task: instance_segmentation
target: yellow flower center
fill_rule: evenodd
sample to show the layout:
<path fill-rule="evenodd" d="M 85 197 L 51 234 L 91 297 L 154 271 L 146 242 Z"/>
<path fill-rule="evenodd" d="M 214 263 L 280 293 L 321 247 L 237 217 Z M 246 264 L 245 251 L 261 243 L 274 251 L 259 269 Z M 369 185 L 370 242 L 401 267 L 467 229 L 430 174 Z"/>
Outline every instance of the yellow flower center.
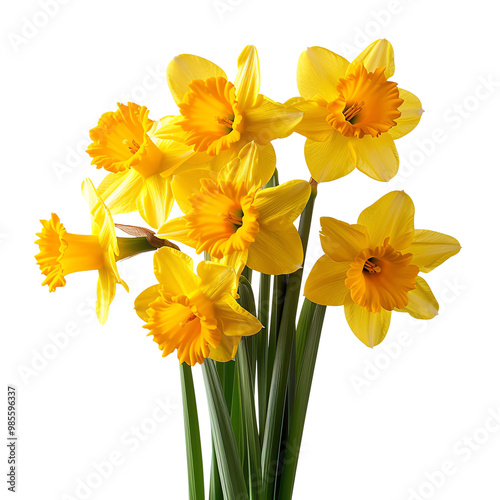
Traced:
<path fill-rule="evenodd" d="M 327 116 L 327 122 L 344 136 L 361 138 L 368 134 L 375 138 L 397 124 L 395 120 L 402 115 L 398 109 L 404 101 L 399 96 L 399 91 L 396 83 L 388 81 L 384 74 L 385 68 L 378 68 L 373 72 L 368 73 L 361 63 L 356 68 L 354 72 L 346 77 L 340 79 L 337 88 L 339 95 L 337 99 L 327 104 L 327 108 L 331 114 Z"/>
<path fill-rule="evenodd" d="M 177 349 L 180 363 L 185 362 L 192 366 L 197 363 L 203 363 L 204 359 L 208 357 L 211 347 L 215 349 L 221 342 L 221 333 L 217 326 L 213 304 L 201 291 L 197 290 L 190 294 L 174 296 L 162 289 L 159 296 L 148 308 L 149 322 L 143 327 L 150 330 L 150 334 L 163 352 L 164 357 Z"/>
<path fill-rule="evenodd" d="M 213 156 L 228 148 L 240 139 L 242 128 L 242 115 L 238 109 L 234 85 L 221 77 L 213 77 L 206 80 L 195 79 L 189 83 L 190 90 L 184 97 L 183 101 L 179 106 L 183 118 L 180 124 L 186 135 L 185 144 L 194 146 L 195 151 L 200 152 L 206 151 L 209 155 Z"/>
<path fill-rule="evenodd" d="M 215 258 L 221 258 L 234 252 L 247 249 L 255 239 L 259 229 L 258 219 L 259 215 L 253 204 L 255 191 L 248 193 L 242 184 L 225 181 L 215 182 L 211 180 L 204 180 L 200 191 L 190 196 L 192 209 L 185 217 L 189 231 L 188 236 L 197 242 L 196 249 L 198 253 L 206 251 Z"/>
<path fill-rule="evenodd" d="M 42 232 L 37 234 L 40 239 L 35 242 L 39 245 L 40 253 L 35 256 L 41 271 L 46 277 L 42 285 L 48 285 L 51 293 L 58 287 L 66 284 L 65 276 L 75 272 L 100 269 L 105 266 L 103 251 L 97 236 L 89 235 L 80 235 L 67 233 L 56 214 L 52 214 L 51 220 L 41 220 L 43 227 Z"/>
<path fill-rule="evenodd" d="M 408 253 L 403 255 L 388 244 L 389 238 L 387 238 L 382 246 L 363 250 L 350 265 L 345 283 L 350 290 L 353 301 L 370 312 L 380 312 L 382 308 L 389 311 L 406 307 L 408 303 L 408 292 L 416 288 L 416 277 L 420 269 L 411 263 L 413 255 Z"/>
<path fill-rule="evenodd" d="M 95 128 L 90 131 L 90 136 L 93 141 L 86 152 L 93 158 L 91 163 L 110 172 L 117 173 L 122 172 L 132 167 L 145 177 L 159 172 L 162 155 L 147 133 L 154 122 L 148 118 L 148 108 L 132 103 L 128 105 L 118 104 L 119 108 L 116 112 L 110 112 L 103 114 Z"/>

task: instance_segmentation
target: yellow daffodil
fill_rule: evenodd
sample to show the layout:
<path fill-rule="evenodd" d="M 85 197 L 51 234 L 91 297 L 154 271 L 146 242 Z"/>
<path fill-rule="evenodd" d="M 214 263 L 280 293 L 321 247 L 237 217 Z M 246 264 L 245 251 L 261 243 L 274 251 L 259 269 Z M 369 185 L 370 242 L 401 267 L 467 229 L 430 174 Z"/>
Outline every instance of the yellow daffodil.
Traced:
<path fill-rule="evenodd" d="M 111 172 L 102 182 L 98 188 L 98 194 L 106 203 L 113 214 L 127 213 L 138 210 L 145 221 L 153 228 L 158 228 L 167 218 L 172 207 L 173 199 L 170 183 L 173 174 L 186 159 L 193 155 L 193 149 L 177 141 L 155 138 L 155 132 L 159 126 L 165 125 L 166 120 L 155 122 L 148 118 L 148 108 L 132 103 L 125 105 L 119 103 L 117 111 L 104 113 L 95 128 L 90 131 L 90 136 L 93 141 L 87 151 L 92 158 L 92 164 Z"/>
<path fill-rule="evenodd" d="M 56 214 L 52 214 L 50 220 L 42 220 L 42 232 L 36 235 L 40 238 L 36 241 L 41 252 L 35 256 L 41 271 L 46 277 L 41 285 L 48 285 L 50 293 L 58 288 L 66 285 L 65 275 L 81 271 L 97 270 L 99 274 L 97 285 L 97 299 L 96 310 L 99 321 L 104 324 L 108 316 L 109 307 L 115 295 L 116 284 L 121 283 L 128 292 L 128 286 L 119 276 L 116 264 L 117 257 L 119 253 L 119 247 L 111 214 L 97 194 L 92 182 L 88 178 L 83 184 L 82 189 L 90 208 L 92 225 L 92 235 L 82 235 L 67 233 L 59 218 Z"/>
<path fill-rule="evenodd" d="M 306 113 L 295 130 L 306 137 L 305 158 L 312 176 L 318 182 L 330 181 L 348 175 L 355 167 L 373 179 L 386 182 L 396 175 L 399 165 L 399 158 L 394 141 L 410 132 L 419 122 L 423 111 L 419 99 L 411 93 L 398 87 L 396 83 L 387 80 L 393 76 L 395 67 L 393 49 L 388 40 L 378 40 L 370 45 L 351 63 L 342 57 L 322 47 L 312 47 L 301 53 L 297 71 L 298 88 L 302 98 L 294 98 L 287 102 Z"/>
<path fill-rule="evenodd" d="M 293 223 L 303 210 L 310 196 L 310 185 L 306 181 L 294 180 L 273 188 L 262 189 L 272 176 L 274 167 L 267 162 L 261 163 L 256 145 L 252 142 L 243 148 L 238 157 L 226 165 L 218 174 L 202 169 L 192 172 L 191 177 L 174 183 L 174 194 L 185 216 L 167 222 L 158 231 L 159 236 L 175 240 L 195 248 L 198 254 L 206 250 L 214 259 L 227 258 L 223 262 L 236 268 L 235 263 L 246 263 L 253 270 L 267 274 L 290 274 L 302 266 L 303 252 L 301 240 Z"/>
<path fill-rule="evenodd" d="M 248 336 L 259 332 L 262 326 L 258 319 L 238 305 L 234 297 L 238 284 L 236 273 L 232 268 L 213 262 L 201 262 L 198 266 L 196 275 L 193 271 L 193 263 L 191 258 L 179 251 L 173 249 L 163 248 L 156 252 L 154 259 L 154 270 L 159 283 L 147 289 L 139 295 L 135 302 L 136 313 L 147 323 L 144 328 L 148 329 L 165 357 L 177 349 L 177 355 L 180 363 L 184 362 L 192 366 L 198 363 L 203 363 L 206 358 L 224 362 L 234 358 L 242 336 Z"/>
<path fill-rule="evenodd" d="M 392 311 L 406 312 L 418 319 L 432 319 L 438 312 L 439 306 L 429 286 L 423 278 L 418 276 L 419 272 L 427 273 L 460 251 L 460 246 L 457 240 L 450 236 L 432 231 L 414 229 L 414 206 L 410 197 L 401 191 L 394 191 L 384 196 L 360 214 L 357 224 L 351 225 L 326 216 L 322 218 L 321 242 L 325 255 L 318 260 L 312 270 L 305 285 L 305 294 L 308 299 L 322 305 L 344 305 L 345 314 L 350 327 L 356 336 L 369 347 L 379 344 L 384 338 L 388 330 Z"/>
<path fill-rule="evenodd" d="M 270 143 L 273 139 L 287 137 L 301 120 L 302 113 L 295 108 L 277 103 L 259 93 L 260 85 L 260 67 L 256 48 L 248 45 L 237 59 L 238 70 L 234 83 L 230 82 L 223 70 L 213 63 L 201 57 L 184 54 L 178 56 L 171 61 L 167 70 L 167 81 L 175 101 L 179 107 L 180 115 L 158 130 L 157 137 L 177 140 L 192 146 L 199 154 L 192 160 L 196 162 L 210 162 L 210 168 L 218 171 L 229 161 L 236 157 L 241 148 L 251 141 L 255 141 L 260 150 L 261 162 L 268 161 L 274 166 L 276 161 L 274 149 Z"/>

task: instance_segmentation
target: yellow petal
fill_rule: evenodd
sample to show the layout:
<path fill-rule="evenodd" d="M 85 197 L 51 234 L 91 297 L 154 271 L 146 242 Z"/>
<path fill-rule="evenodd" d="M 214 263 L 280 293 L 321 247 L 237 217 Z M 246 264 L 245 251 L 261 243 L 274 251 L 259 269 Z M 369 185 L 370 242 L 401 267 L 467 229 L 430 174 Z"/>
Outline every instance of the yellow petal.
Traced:
<path fill-rule="evenodd" d="M 191 159 L 196 154 L 192 146 L 187 146 L 184 142 L 185 133 L 178 123 L 180 118 L 172 116 L 167 116 L 159 120 L 154 122 L 148 133 L 153 142 L 162 153 L 161 161 L 159 169 L 163 176 L 168 177 L 174 174 L 184 162 Z"/>
<path fill-rule="evenodd" d="M 194 168 L 180 173 L 176 174 L 172 183 L 172 188 L 175 199 L 183 213 L 188 213 L 192 208 L 189 198 L 193 193 L 198 192 L 201 188 L 201 179 L 210 178 L 213 180 L 217 180 L 217 174 L 214 172 L 206 168 Z"/>
<path fill-rule="evenodd" d="M 238 158 L 232 161 L 218 173 L 218 181 L 229 181 L 235 183 L 242 183 L 249 190 L 253 188 L 259 188 L 265 185 L 270 179 L 274 172 L 274 165 L 268 161 L 260 162 L 259 149 L 255 143 L 251 142 L 244 147 L 239 153 Z"/>
<path fill-rule="evenodd" d="M 121 214 L 133 212 L 137 210 L 137 200 L 141 192 L 143 183 L 141 175 L 133 169 L 129 169 L 123 172 L 108 174 L 101 182 L 97 189 L 97 194 L 106 204 L 112 214 Z"/>
<path fill-rule="evenodd" d="M 365 227 L 357 224 L 353 225 L 346 223 L 330 217 L 320 217 L 321 226 L 321 230 L 320 234 L 322 247 L 325 253 L 332 259 L 339 262 L 347 261 L 351 263 L 361 251 L 369 247 L 369 238 L 368 233 Z"/>
<path fill-rule="evenodd" d="M 222 325 L 222 331 L 224 335 L 240 337 L 252 335 L 257 333 L 262 329 L 262 325 L 259 320 L 239 305 L 237 303 L 231 296 L 226 296 L 224 299 L 214 304 L 215 316 Z"/>
<path fill-rule="evenodd" d="M 297 83 L 299 91 L 302 97 L 310 99 L 319 96 L 330 102 L 336 99 L 338 95 L 337 86 L 339 78 L 345 77 L 349 62 L 341 56 L 321 47 L 312 47 L 301 53 L 299 60 L 297 70 Z"/>
<path fill-rule="evenodd" d="M 195 153 L 192 147 L 184 144 L 184 143 L 177 140 L 166 140 L 153 138 L 153 141 L 158 148 L 162 153 L 159 171 L 163 177 L 170 177 L 188 160 L 193 157 Z"/>
<path fill-rule="evenodd" d="M 239 156 L 242 149 L 253 140 L 250 134 L 245 134 L 239 142 L 234 144 L 227 150 L 223 151 L 214 157 L 211 157 L 209 167 L 212 172 L 219 172 L 223 169 L 233 160 Z M 265 145 L 256 144 L 258 152 L 259 173 L 260 178 L 267 178 L 270 172 L 274 173 L 276 166 L 276 154 L 272 142 Z"/>
<path fill-rule="evenodd" d="M 422 272 L 430 272 L 445 261 L 459 252 L 461 248 L 459 242 L 454 238 L 442 233 L 426 230 L 415 230 L 414 240 L 409 247 L 404 252 L 413 254 L 412 264 L 417 265 Z"/>
<path fill-rule="evenodd" d="M 182 115 L 177 116 L 167 116 L 156 122 L 156 125 L 153 125 L 154 137 L 155 143 L 162 140 L 176 140 L 182 142 L 186 134 L 182 128 L 180 124 L 184 119 Z"/>
<path fill-rule="evenodd" d="M 244 249 L 246 250 L 232 252 L 231 254 L 226 255 L 222 258 L 218 259 L 212 256 L 211 259 L 214 262 L 230 267 L 235 270 L 236 275 L 238 280 L 246 265 L 248 258 L 248 249 Z"/>
<path fill-rule="evenodd" d="M 99 271 L 99 276 L 97 284 L 97 297 L 96 310 L 98 319 L 102 325 L 106 322 L 110 305 L 115 295 L 116 288 L 116 284 L 119 283 L 129 292 L 127 284 L 121 279 L 117 269 L 116 260 L 119 252 L 114 222 L 110 212 L 98 195 L 96 190 L 91 180 L 87 178 L 82 184 L 82 191 L 90 208 L 91 216 L 92 234 L 99 238 L 99 242 L 103 251 L 104 266 Z"/>
<path fill-rule="evenodd" d="M 259 169 L 263 172 L 262 177 L 267 178 L 269 172 L 272 172 L 271 177 L 274 172 L 276 168 L 276 155 L 275 150 L 271 142 L 265 145 L 261 145 L 257 144 L 258 151 L 259 165 Z"/>
<path fill-rule="evenodd" d="M 231 161 L 238 157 L 239 152 L 244 146 L 250 142 L 250 139 L 246 140 L 242 138 L 237 142 L 230 145 L 228 149 L 221 151 L 216 155 L 210 158 L 208 167 L 215 172 L 219 172 Z"/>
<path fill-rule="evenodd" d="M 279 230 L 263 228 L 257 233 L 256 238 L 249 248 L 247 266 L 256 271 L 270 275 L 291 274 L 302 266 L 303 258 L 303 249 L 301 239 L 294 225 L 287 228 Z"/>
<path fill-rule="evenodd" d="M 344 304 L 346 295 L 349 291 L 345 284 L 346 274 L 351 264 L 344 262 L 335 262 L 326 255 L 323 255 L 315 264 L 309 275 L 305 285 L 304 294 L 310 301 L 323 305 L 339 306 Z"/>
<path fill-rule="evenodd" d="M 368 72 L 373 72 L 378 68 L 385 67 L 384 73 L 387 79 L 393 76 L 395 69 L 393 48 L 389 41 L 383 39 L 379 39 L 366 48 L 360 55 L 358 55 L 350 65 L 347 71 L 348 74 L 354 72 L 354 68 L 360 63 L 362 63 Z"/>
<path fill-rule="evenodd" d="M 399 166 L 399 156 L 393 139 L 388 133 L 384 133 L 378 137 L 365 136 L 361 139 L 353 139 L 351 143 L 356 156 L 356 166 L 359 170 L 375 180 L 382 181 L 389 181 L 397 174 Z"/>
<path fill-rule="evenodd" d="M 234 269 L 230 267 L 213 262 L 201 261 L 197 268 L 197 273 L 201 280 L 201 291 L 213 302 L 221 300 L 224 295 L 229 294 L 233 295 L 237 290 L 237 277 Z"/>
<path fill-rule="evenodd" d="M 402 115 L 394 121 L 398 124 L 387 131 L 393 139 L 401 138 L 413 130 L 418 124 L 423 113 L 422 105 L 419 99 L 412 93 L 403 89 L 399 88 L 399 97 L 403 100 L 403 104 L 398 108 Z"/>
<path fill-rule="evenodd" d="M 259 214 L 259 224 L 292 224 L 302 212 L 309 199 L 311 190 L 309 182 L 301 180 L 293 180 L 272 188 L 268 188 L 260 191 L 256 194 L 254 201 L 254 205 Z"/>
<path fill-rule="evenodd" d="M 166 221 L 170 213 L 173 203 L 173 196 L 171 186 L 171 178 L 166 178 L 158 174 L 154 174 L 144 179 L 142 191 L 137 203 L 139 212 L 143 219 L 153 228 L 158 228 Z"/>
<path fill-rule="evenodd" d="M 229 336 L 222 334 L 221 339 L 219 344 L 216 349 L 209 345 L 210 353 L 209 358 L 215 361 L 222 362 L 227 362 L 232 360 L 235 358 L 241 337 L 239 336 Z"/>
<path fill-rule="evenodd" d="M 333 132 L 328 139 L 322 142 L 318 142 L 308 139 L 305 145 L 305 159 L 312 177 L 318 182 L 328 182 L 342 177 L 350 173 L 355 167 L 355 163 L 350 145 L 350 141 L 339 133 Z"/>
<path fill-rule="evenodd" d="M 413 240 L 414 236 L 414 206 L 410 197 L 403 191 L 394 191 L 385 195 L 372 205 L 365 209 L 360 215 L 358 219 L 358 224 L 365 226 L 369 232 L 371 246 L 381 246 L 386 238 L 390 237 L 389 244 L 398 250 L 402 250 L 408 247 Z"/>
<path fill-rule="evenodd" d="M 136 299 L 134 303 L 134 307 L 138 315 L 143 321 L 148 322 L 149 316 L 147 313 L 150 304 L 158 297 L 161 286 L 159 285 L 153 285 L 142 292 Z"/>
<path fill-rule="evenodd" d="M 381 312 L 375 313 L 369 312 L 365 309 L 352 301 L 350 295 L 347 295 L 344 309 L 346 318 L 350 327 L 353 332 L 363 343 L 369 347 L 373 347 L 381 343 L 384 339 L 387 333 L 390 324 L 391 312 L 383 309 Z"/>
<path fill-rule="evenodd" d="M 295 108 L 277 103 L 267 98 L 263 97 L 255 107 L 245 112 L 245 131 L 249 133 L 254 141 L 261 145 L 264 145 L 275 139 L 285 137 L 291 133 L 295 127 L 302 119 L 303 113 Z"/>
<path fill-rule="evenodd" d="M 115 258 L 118 254 L 118 246 L 116 237 L 114 221 L 109 210 L 99 196 L 91 180 L 88 178 L 82 182 L 82 192 L 89 206 L 91 217 L 92 234 L 99 237 L 99 241 L 107 256 L 105 259 L 107 268 L 116 266 Z M 117 279 L 120 279 L 116 271 Z"/>
<path fill-rule="evenodd" d="M 99 277 L 97 283 L 97 292 L 96 311 L 99 322 L 104 325 L 107 320 L 109 312 L 109 308 L 115 295 L 116 289 L 116 279 L 113 273 L 105 268 L 99 269 Z"/>
<path fill-rule="evenodd" d="M 236 90 L 236 96 L 239 108 L 243 110 L 250 108 L 256 103 L 260 88 L 260 72 L 259 61 L 257 51 L 255 46 L 247 45 L 238 58 L 238 71 L 234 83 Z"/>
<path fill-rule="evenodd" d="M 205 80 L 212 77 L 224 77 L 227 81 L 227 77 L 223 70 L 213 63 L 208 60 L 198 56 L 187 54 L 183 54 L 174 58 L 169 64 L 167 70 L 167 81 L 171 92 L 176 104 L 181 103 L 185 94 L 189 89 L 188 85 L 192 80 L 197 79 Z"/>
<path fill-rule="evenodd" d="M 166 291 L 175 295 L 186 295 L 199 287 L 200 283 L 200 278 L 193 273 L 193 262 L 191 258 L 182 252 L 166 247 L 162 247 L 154 254 L 154 271 L 159 283 L 163 286 Z"/>
<path fill-rule="evenodd" d="M 294 131 L 310 139 L 317 141 L 324 141 L 329 138 L 332 133 L 332 128 L 326 119 L 330 113 L 326 108 L 327 101 L 311 100 L 300 98 L 293 98 L 284 103 L 287 105 L 292 106 L 304 113 L 302 119 L 295 128 Z"/>
<path fill-rule="evenodd" d="M 171 239 L 176 241 L 187 245 L 191 247 L 196 248 L 196 241 L 192 240 L 188 235 L 189 230 L 186 225 L 186 221 L 183 216 L 179 218 L 173 219 L 163 224 L 157 231 L 157 235 L 162 238 Z"/>
<path fill-rule="evenodd" d="M 430 288 L 424 279 L 417 275 L 416 280 L 416 288 L 408 293 L 409 304 L 403 309 L 395 309 L 400 312 L 408 312 L 413 317 L 417 319 L 433 319 L 438 313 L 439 305 Z"/>

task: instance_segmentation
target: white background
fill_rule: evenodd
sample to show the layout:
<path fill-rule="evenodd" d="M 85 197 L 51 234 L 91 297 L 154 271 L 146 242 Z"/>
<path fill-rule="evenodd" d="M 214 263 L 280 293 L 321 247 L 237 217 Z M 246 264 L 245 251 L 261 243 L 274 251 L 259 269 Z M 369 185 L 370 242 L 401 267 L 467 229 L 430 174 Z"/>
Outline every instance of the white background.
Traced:
<path fill-rule="evenodd" d="M 38 220 L 56 212 L 70 232 L 89 232 L 89 215 L 79 187 L 87 175 L 98 183 L 103 176 L 82 152 L 88 144 L 88 132 L 103 112 L 114 109 L 116 100 L 132 100 L 150 107 L 152 119 L 177 112 L 163 75 L 170 59 L 180 53 L 193 53 L 213 60 L 234 79 L 238 53 L 249 43 L 258 47 L 262 74 L 261 92 L 279 102 L 298 95 L 295 80 L 297 58 L 307 46 L 322 45 L 351 59 L 375 38 L 388 37 L 396 51 L 396 72 L 393 80 L 420 97 L 426 112 L 416 131 L 396 142 L 401 156 L 400 174 L 389 183 L 378 183 L 358 172 L 320 187 L 306 272 L 320 254 L 318 216 L 327 215 L 353 223 L 361 210 L 392 189 L 404 189 L 416 203 L 416 227 L 449 233 L 461 241 L 463 251 L 426 277 L 442 306 L 438 319 L 419 323 L 396 313 L 384 344 L 370 351 L 351 334 L 341 308 L 329 308 L 320 348 L 295 489 L 296 499 L 391 500 L 499 498 L 500 423 L 493 424 L 492 414 L 500 420 L 499 250 L 498 201 L 498 107 L 500 90 L 498 10 L 491 1 L 380 0 L 372 2 L 221 0 L 218 11 L 211 0 L 186 1 L 68 0 L 47 18 L 38 0 L 6 3 L 2 17 L 2 76 L 0 220 L 1 247 L 2 392 L 9 383 L 18 386 L 19 454 L 18 498 L 52 500 L 83 498 L 81 482 L 91 481 L 90 499 L 187 499 L 187 477 L 178 364 L 174 355 L 164 360 L 133 310 L 134 297 L 154 282 L 151 253 L 124 262 L 118 267 L 130 286 L 130 295 L 119 290 L 105 328 L 98 325 L 93 310 L 97 273 L 70 275 L 67 286 L 50 295 L 33 260 Z M 296 135 L 275 143 L 281 180 L 309 177 L 303 157 L 303 137 Z M 209 423 L 199 366 L 195 372 L 206 466 L 209 477 Z M 95 466 L 111 456 L 122 458 L 105 479 L 95 474 Z M 117 217 L 117 221 L 141 224 L 138 215 Z M 132 437 L 135 427 L 141 427 L 142 442 Z M 437 473 L 446 461 L 447 476 Z M 167 406 L 168 415 L 158 405 L 158 398 Z M 31 21 L 45 26 L 27 28 Z M 6 393 L 1 406 L 5 415 Z"/>

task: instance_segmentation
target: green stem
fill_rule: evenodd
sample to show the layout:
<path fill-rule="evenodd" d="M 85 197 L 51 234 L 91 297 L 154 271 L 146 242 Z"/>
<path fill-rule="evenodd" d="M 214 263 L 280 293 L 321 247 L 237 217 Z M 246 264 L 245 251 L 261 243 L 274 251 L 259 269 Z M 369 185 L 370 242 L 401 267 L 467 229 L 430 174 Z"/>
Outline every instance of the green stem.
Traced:
<path fill-rule="evenodd" d="M 294 337 L 295 321 L 301 286 L 303 271 L 303 267 L 291 275 L 287 287 L 284 306 L 279 331 L 276 351 L 269 395 L 269 402 L 265 427 L 262 453 L 264 500 L 272 500 L 277 476 L 279 472 L 279 454 L 283 419 L 284 415 L 291 354 Z M 299 233 L 301 237 L 304 251 L 304 259 L 306 253 L 315 199 L 317 194 L 315 182 L 309 200 L 301 216 L 299 227 Z"/>
<path fill-rule="evenodd" d="M 130 237 L 117 237 L 118 248 L 119 250 L 119 254 L 116 260 L 119 261 L 141 253 L 152 251 L 156 251 L 158 248 L 151 245 L 146 237 L 138 237 L 134 238 Z"/>
<path fill-rule="evenodd" d="M 191 367 L 184 363 L 180 367 L 185 431 L 189 485 L 189 500 L 204 500 L 204 489 L 203 466 L 200 435 L 196 401 L 193 381 Z"/>
<path fill-rule="evenodd" d="M 252 269 L 249 268 L 245 266 L 245 267 L 242 272 L 241 275 L 245 277 L 248 281 L 250 284 L 252 281 Z"/>
<path fill-rule="evenodd" d="M 288 442 L 294 447 L 290 459 L 284 461 L 284 463 L 279 492 L 279 500 L 290 500 L 292 496 L 299 454 L 313 377 L 324 318 L 326 310 L 325 306 L 317 305 L 315 309 L 314 315 L 310 329 L 307 336 L 307 340 L 303 357 L 303 362 L 298 381 L 295 401 L 293 408 L 290 430 L 288 437 Z"/>

